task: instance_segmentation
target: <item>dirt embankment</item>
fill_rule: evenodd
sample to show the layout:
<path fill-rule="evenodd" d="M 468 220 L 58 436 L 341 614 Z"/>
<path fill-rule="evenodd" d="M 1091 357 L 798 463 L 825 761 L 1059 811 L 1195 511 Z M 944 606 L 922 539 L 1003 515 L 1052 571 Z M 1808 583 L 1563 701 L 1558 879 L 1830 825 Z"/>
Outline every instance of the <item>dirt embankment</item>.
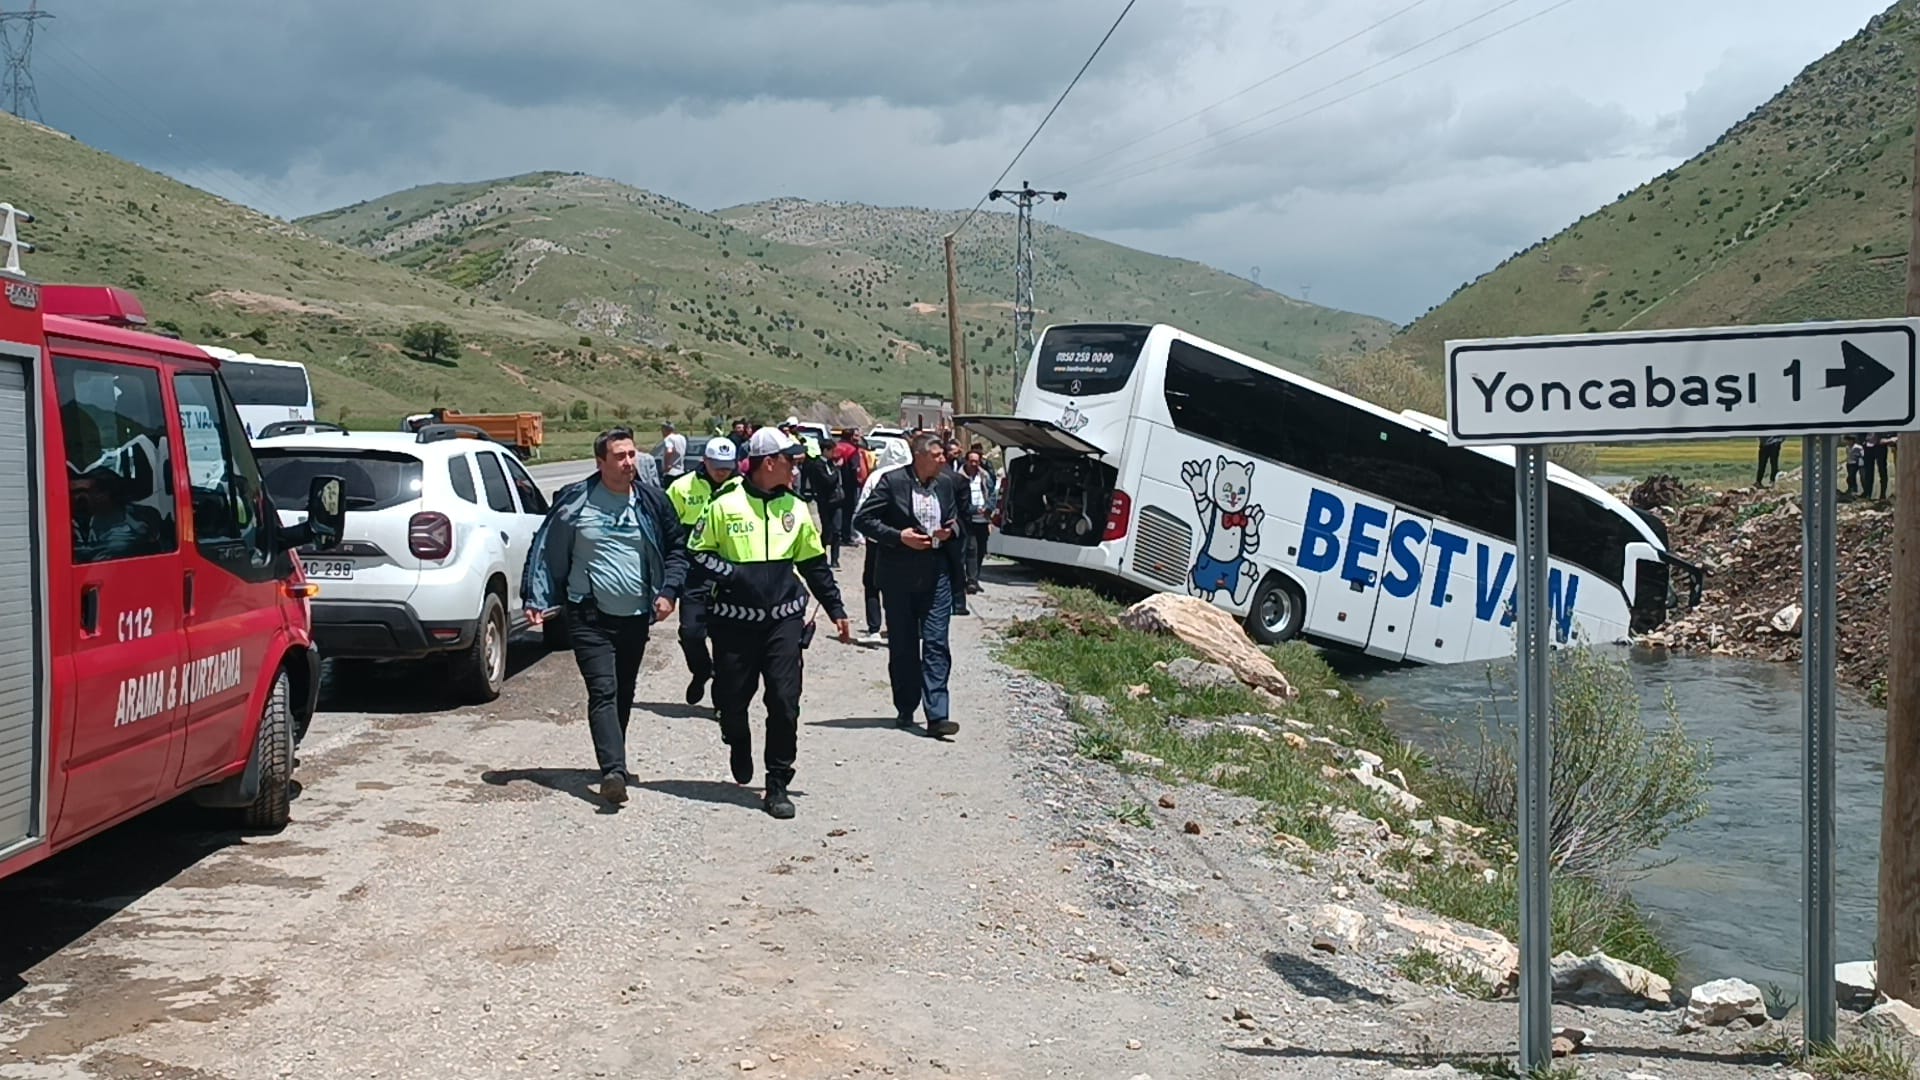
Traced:
<path fill-rule="evenodd" d="M 1777 486 L 1713 492 L 1681 485 L 1669 478 L 1654 478 L 1634 491 L 1634 503 L 1652 510 L 1668 523 L 1673 551 L 1707 570 L 1701 605 L 1645 637 L 1648 644 L 1779 661 L 1798 661 L 1801 651 L 1799 608 L 1802 601 L 1802 515 L 1798 472 L 1781 475 Z M 1883 695 L 1889 637 L 1893 514 L 1891 504 L 1843 498 L 1837 509 L 1837 650 L 1841 680 L 1877 701 Z"/>

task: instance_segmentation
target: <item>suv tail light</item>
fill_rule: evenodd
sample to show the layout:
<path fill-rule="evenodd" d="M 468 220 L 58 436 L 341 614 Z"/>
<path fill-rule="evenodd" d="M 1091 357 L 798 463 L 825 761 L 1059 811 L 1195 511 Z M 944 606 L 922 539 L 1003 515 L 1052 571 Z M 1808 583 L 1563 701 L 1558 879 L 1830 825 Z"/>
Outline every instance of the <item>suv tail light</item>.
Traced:
<path fill-rule="evenodd" d="M 425 560 L 437 560 L 446 558 L 453 551 L 453 528 L 450 520 L 446 515 L 436 512 L 421 512 L 413 515 L 409 522 L 408 539 L 410 552 L 417 558 Z"/>
<path fill-rule="evenodd" d="M 1112 496 L 1109 513 L 1101 542 L 1115 541 L 1124 538 L 1128 531 L 1131 509 L 1131 498 L 1122 491 L 1116 490 Z"/>

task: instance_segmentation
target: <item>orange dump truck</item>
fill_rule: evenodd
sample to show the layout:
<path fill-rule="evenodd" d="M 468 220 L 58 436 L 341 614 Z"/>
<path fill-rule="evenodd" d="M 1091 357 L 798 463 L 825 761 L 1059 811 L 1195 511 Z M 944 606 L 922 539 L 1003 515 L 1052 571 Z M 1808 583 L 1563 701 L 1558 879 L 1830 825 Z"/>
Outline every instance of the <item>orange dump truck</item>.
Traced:
<path fill-rule="evenodd" d="M 428 413 L 409 416 L 404 425 L 405 430 L 416 431 L 428 424 L 460 425 L 475 428 L 494 441 L 512 448 L 523 460 L 534 457 L 544 438 L 543 414 L 534 410 L 510 413 L 468 414 L 445 408 L 435 408 Z"/>

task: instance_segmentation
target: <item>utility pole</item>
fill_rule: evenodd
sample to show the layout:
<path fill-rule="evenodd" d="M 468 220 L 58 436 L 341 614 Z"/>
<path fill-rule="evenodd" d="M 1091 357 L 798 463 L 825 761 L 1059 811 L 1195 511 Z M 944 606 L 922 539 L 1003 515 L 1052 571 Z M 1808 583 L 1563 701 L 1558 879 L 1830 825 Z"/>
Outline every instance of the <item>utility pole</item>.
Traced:
<path fill-rule="evenodd" d="M 26 12 L 0 12 L 0 53 L 4 53 L 6 65 L 4 85 L 0 87 L 0 96 L 4 96 L 7 111 L 18 117 L 42 121 L 30 64 L 36 24 L 39 20 L 53 17 L 51 13 L 38 11 L 37 0 L 31 0 Z M 15 30 L 18 23 L 23 29 Z"/>
<path fill-rule="evenodd" d="M 1014 363 L 1012 367 L 1012 400 L 1017 401 L 1024 363 L 1034 350 L 1033 310 L 1034 306 L 1032 206 L 1045 198 L 1057 202 L 1068 197 L 1065 191 L 1040 191 L 1033 189 L 1028 181 L 1023 180 L 1021 191 L 993 190 L 988 197 L 992 199 L 1009 201 L 1017 206 L 1014 317 Z"/>
<path fill-rule="evenodd" d="M 1885 757 L 1876 946 L 1876 987 L 1888 997 L 1913 1004 L 1920 995 L 1920 889 L 1920 440 L 1910 435 L 1896 456 L 1895 505 Z M 1916 134 L 1905 313 L 1920 316 L 1920 136 Z M 1807 978 L 1832 978 L 1829 972 L 1808 971 Z"/>
<path fill-rule="evenodd" d="M 949 353 L 953 406 L 956 414 L 965 414 L 971 411 L 969 399 L 964 340 L 958 311 L 955 233 L 951 232 L 943 236 L 946 276 L 946 304 L 950 343 Z"/>

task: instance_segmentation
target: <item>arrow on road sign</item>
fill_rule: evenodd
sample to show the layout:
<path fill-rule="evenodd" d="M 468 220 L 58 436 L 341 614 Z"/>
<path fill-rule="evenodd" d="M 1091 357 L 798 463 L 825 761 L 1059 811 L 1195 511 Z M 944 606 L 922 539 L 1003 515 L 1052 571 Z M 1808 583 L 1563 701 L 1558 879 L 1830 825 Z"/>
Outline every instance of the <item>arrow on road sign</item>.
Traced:
<path fill-rule="evenodd" d="M 1895 372 L 1863 350 L 1849 342 L 1842 341 L 1843 366 L 1826 370 L 1826 388 L 1844 387 L 1842 411 L 1848 415 L 1894 378 Z"/>

